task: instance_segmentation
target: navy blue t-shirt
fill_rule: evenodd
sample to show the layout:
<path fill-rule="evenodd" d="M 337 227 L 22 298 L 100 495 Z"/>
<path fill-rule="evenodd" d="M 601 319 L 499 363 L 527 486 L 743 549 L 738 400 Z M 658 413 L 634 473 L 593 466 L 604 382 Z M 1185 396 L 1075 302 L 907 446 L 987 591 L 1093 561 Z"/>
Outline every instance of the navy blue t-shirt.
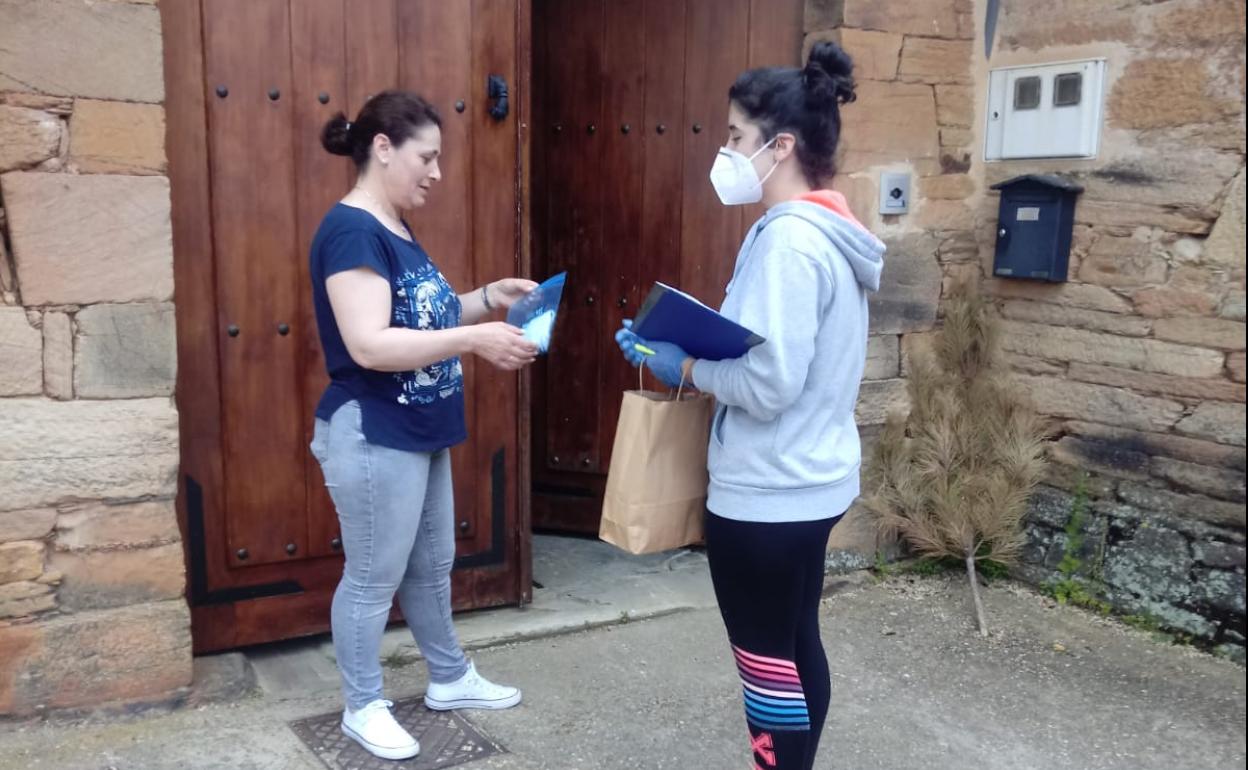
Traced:
<path fill-rule="evenodd" d="M 361 406 L 363 434 L 368 442 L 401 450 L 431 452 L 450 447 L 466 439 L 462 364 L 458 357 L 440 361 L 417 371 L 383 372 L 362 368 L 351 358 L 335 320 L 326 287 L 326 279 L 336 273 L 367 266 L 392 284 L 390 327 L 424 330 L 448 329 L 459 326 L 463 310 L 458 296 L 418 243 L 398 237 L 367 211 L 339 203 L 326 214 L 313 240 L 310 257 L 310 270 L 316 319 L 328 371 L 331 380 L 316 409 L 316 417 L 328 420 L 343 403 L 356 399 Z"/>

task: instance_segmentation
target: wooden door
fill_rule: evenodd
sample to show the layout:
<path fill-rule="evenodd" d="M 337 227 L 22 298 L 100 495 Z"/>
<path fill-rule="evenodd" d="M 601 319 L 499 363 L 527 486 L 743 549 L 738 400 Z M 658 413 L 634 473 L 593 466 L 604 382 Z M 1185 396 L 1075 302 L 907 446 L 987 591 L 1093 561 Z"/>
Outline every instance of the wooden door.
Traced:
<path fill-rule="evenodd" d="M 533 408 L 533 515 L 534 527 L 596 534 L 622 390 L 637 387 L 637 374 L 619 355 L 612 336 L 624 318 L 631 317 L 655 280 L 675 284 L 716 307 L 722 298 L 744 230 L 761 214 L 760 208 L 722 207 L 708 181 L 710 165 L 727 135 L 728 86 L 748 67 L 798 64 L 802 37 L 803 0 L 533 0 L 532 246 L 536 271 L 543 276 L 567 269 L 568 283 L 551 356 L 535 369 Z"/>
<path fill-rule="evenodd" d="M 522 152 L 527 105 L 529 5 L 523 0 L 166 0 L 160 3 L 164 28 L 179 350 L 178 400 L 183 445 L 179 507 L 187 551 L 195 649 L 207 651 L 324 631 L 342 563 L 336 516 L 309 448 L 314 406 L 327 382 L 310 300 L 307 251 L 321 217 L 349 188 L 355 175 L 349 160 L 322 151 L 319 128 L 337 110 L 353 116 L 372 93 L 395 87 L 419 91 L 443 114 L 444 177 L 425 207 L 408 215 L 419 240 L 460 292 L 495 278 L 528 272 L 521 236 Z M 457 609 L 523 602 L 529 597 L 527 482 L 527 410 L 521 409 L 521 378 L 478 365 L 465 359 L 470 440 L 453 451 L 458 543 L 453 596 Z M 502 76 L 510 86 L 510 115 L 492 118 L 486 84 L 489 75 Z"/>

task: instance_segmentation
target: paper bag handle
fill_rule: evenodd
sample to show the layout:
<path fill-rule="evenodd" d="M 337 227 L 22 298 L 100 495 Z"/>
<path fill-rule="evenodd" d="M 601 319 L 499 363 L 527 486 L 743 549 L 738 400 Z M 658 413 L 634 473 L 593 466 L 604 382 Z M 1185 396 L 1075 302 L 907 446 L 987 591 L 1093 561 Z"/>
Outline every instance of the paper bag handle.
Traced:
<path fill-rule="evenodd" d="M 682 366 L 682 377 L 678 388 L 672 400 L 677 401 L 681 400 L 683 394 L 683 390 L 686 380 L 686 374 Z M 644 374 L 645 360 L 644 357 L 638 365 L 639 377 L 639 391 L 644 391 Z"/>

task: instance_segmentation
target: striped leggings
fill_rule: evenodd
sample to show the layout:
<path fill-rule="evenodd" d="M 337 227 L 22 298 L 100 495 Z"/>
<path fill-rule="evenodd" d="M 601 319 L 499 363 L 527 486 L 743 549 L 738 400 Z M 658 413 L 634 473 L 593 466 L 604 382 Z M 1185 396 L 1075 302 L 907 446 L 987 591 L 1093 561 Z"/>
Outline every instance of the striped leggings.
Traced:
<path fill-rule="evenodd" d="M 811 770 L 830 701 L 830 676 L 818 626 L 818 610 L 823 584 L 826 546 L 831 529 L 839 519 L 786 523 L 759 523 L 738 521 L 707 513 L 706 546 L 714 588 L 743 687 L 746 717 L 755 770 Z"/>

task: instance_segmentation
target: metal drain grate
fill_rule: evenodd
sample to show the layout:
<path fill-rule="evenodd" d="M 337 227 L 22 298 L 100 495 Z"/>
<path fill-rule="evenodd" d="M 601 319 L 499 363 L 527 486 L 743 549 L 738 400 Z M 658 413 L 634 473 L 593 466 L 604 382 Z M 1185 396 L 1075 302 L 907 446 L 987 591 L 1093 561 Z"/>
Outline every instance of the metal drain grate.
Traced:
<path fill-rule="evenodd" d="M 399 723 L 419 740 L 422 752 L 415 758 L 401 762 L 374 757 L 341 731 L 341 711 L 302 719 L 291 723 L 290 728 L 317 756 L 331 770 L 437 770 L 456 766 L 502 753 L 506 750 L 484 735 L 457 713 L 431 711 L 423 705 L 423 695 L 395 702 L 392 712 Z"/>

